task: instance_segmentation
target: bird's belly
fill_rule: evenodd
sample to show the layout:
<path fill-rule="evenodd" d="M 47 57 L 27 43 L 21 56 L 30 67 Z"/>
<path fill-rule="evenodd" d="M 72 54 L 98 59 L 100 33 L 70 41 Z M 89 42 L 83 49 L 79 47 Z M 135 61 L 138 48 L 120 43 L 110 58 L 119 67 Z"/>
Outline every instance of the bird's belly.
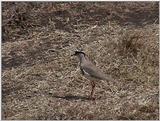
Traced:
<path fill-rule="evenodd" d="M 93 80 L 94 81 L 99 80 L 91 76 L 87 73 L 86 74 L 85 72 L 84 77 L 92 81 Z"/>

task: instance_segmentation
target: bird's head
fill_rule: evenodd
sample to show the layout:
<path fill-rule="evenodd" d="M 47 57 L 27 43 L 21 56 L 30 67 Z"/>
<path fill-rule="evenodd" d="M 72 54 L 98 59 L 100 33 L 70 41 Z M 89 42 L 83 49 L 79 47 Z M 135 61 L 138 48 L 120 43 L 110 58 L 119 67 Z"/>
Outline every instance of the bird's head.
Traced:
<path fill-rule="evenodd" d="M 80 51 L 75 51 L 75 53 L 71 56 L 77 56 L 81 55 L 81 54 L 85 56 L 86 54 L 84 52 Z"/>

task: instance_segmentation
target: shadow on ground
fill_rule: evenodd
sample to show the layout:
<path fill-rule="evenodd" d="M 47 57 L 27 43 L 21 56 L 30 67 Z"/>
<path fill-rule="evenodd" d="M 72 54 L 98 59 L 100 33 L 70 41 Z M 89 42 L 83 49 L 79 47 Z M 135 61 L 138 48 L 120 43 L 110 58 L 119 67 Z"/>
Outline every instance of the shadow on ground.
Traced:
<path fill-rule="evenodd" d="M 53 95 L 54 98 L 58 98 L 68 100 L 83 100 L 81 101 L 90 100 L 95 100 L 91 98 L 86 96 L 82 96 L 70 95 L 63 96 Z M 96 100 L 97 100 L 97 99 L 96 98 Z"/>

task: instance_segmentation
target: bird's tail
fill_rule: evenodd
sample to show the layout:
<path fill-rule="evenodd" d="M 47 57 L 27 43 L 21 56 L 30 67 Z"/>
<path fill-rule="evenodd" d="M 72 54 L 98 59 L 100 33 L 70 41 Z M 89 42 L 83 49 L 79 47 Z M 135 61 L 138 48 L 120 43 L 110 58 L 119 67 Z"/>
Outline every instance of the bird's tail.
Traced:
<path fill-rule="evenodd" d="M 116 81 L 111 77 L 108 75 L 107 76 L 106 75 L 104 79 L 108 81 L 114 81 L 112 82 Z"/>

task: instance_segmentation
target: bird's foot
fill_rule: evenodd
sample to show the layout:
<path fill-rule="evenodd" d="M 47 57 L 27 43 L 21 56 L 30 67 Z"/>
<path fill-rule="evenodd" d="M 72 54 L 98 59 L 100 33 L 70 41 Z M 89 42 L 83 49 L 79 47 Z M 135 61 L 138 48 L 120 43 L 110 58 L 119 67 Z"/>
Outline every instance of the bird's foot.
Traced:
<path fill-rule="evenodd" d="M 89 96 L 89 99 L 93 100 L 97 99 L 95 97 L 91 96 Z"/>

